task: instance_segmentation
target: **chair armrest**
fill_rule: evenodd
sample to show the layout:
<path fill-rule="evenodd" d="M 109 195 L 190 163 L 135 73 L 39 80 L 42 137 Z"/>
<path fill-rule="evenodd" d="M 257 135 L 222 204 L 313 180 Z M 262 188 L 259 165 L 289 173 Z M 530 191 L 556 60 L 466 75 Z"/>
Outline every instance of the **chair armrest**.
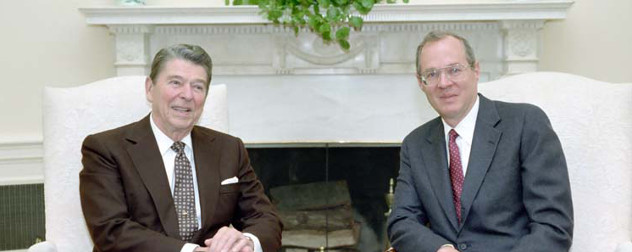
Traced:
<path fill-rule="evenodd" d="M 57 252 L 57 248 L 56 248 L 55 244 L 49 241 L 42 241 L 44 242 L 37 243 L 31 246 L 27 251 L 30 252 Z"/>
<path fill-rule="evenodd" d="M 632 243 L 631 241 L 627 241 L 629 242 L 620 243 L 615 251 L 616 252 L 632 252 Z"/>

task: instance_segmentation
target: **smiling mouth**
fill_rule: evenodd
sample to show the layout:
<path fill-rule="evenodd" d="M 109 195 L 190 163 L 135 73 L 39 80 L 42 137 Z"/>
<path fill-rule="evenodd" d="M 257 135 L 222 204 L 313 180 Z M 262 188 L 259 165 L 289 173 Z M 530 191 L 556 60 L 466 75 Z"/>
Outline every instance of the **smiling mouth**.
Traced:
<path fill-rule="evenodd" d="M 175 106 L 173 106 L 172 109 L 178 112 L 184 112 L 182 113 L 190 112 L 191 110 L 190 108 Z"/>
<path fill-rule="evenodd" d="M 441 94 L 440 99 L 448 99 L 458 96 L 455 94 L 451 94 L 449 95 L 442 95 Z"/>

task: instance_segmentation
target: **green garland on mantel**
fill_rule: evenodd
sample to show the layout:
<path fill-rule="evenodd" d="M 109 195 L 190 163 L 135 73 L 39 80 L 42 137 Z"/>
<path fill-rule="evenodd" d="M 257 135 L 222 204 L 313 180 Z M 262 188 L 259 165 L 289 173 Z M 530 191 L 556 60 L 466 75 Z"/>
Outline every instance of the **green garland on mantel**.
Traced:
<path fill-rule="evenodd" d="M 337 42 L 343 50 L 348 51 L 350 47 L 349 36 L 351 29 L 358 31 L 361 30 L 364 21 L 360 15 L 365 15 L 369 13 L 375 4 L 382 0 L 258 0 L 258 2 L 253 2 L 253 0 L 234 0 L 233 5 L 250 4 L 258 4 L 260 10 L 260 14 L 275 24 L 282 25 L 292 28 L 297 37 L 300 29 L 306 27 L 321 37 L 324 43 Z M 387 3 L 394 3 L 396 0 L 387 0 Z M 410 0 L 403 0 L 405 4 Z"/>

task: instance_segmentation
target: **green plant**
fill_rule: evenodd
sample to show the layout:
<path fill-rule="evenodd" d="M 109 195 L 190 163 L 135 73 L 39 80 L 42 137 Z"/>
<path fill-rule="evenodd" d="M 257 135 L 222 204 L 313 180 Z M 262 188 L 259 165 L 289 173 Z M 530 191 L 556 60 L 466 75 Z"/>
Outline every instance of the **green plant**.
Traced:
<path fill-rule="evenodd" d="M 233 0 L 232 6 L 233 5 L 258 5 L 259 1 L 257 0 Z M 230 0 L 225 0 L 226 5 L 228 5 L 230 4 Z"/>
<path fill-rule="evenodd" d="M 259 0 L 259 7 L 262 15 L 275 24 L 279 24 L 291 27 L 297 37 L 301 28 L 306 27 L 310 29 L 321 37 L 325 43 L 329 43 L 333 41 L 337 42 L 343 50 L 349 50 L 350 46 L 349 40 L 349 36 L 351 29 L 358 31 L 362 28 L 364 20 L 360 15 L 365 15 L 369 13 L 373 7 L 380 0 Z M 404 0 L 407 4 L 408 0 Z"/>

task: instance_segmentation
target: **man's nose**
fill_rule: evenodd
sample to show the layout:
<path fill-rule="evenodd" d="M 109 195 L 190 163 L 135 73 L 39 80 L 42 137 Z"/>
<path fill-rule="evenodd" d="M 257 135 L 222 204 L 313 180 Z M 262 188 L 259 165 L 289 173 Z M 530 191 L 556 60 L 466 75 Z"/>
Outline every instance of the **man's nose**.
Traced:
<path fill-rule="evenodd" d="M 192 85 L 188 84 L 183 85 L 180 94 L 181 98 L 188 100 L 192 99 L 193 95 L 193 90 L 194 92 Z"/>
<path fill-rule="evenodd" d="M 443 70 L 439 72 L 439 78 L 437 86 L 440 88 L 444 88 L 452 84 L 452 81 L 448 77 L 444 70 Z"/>

